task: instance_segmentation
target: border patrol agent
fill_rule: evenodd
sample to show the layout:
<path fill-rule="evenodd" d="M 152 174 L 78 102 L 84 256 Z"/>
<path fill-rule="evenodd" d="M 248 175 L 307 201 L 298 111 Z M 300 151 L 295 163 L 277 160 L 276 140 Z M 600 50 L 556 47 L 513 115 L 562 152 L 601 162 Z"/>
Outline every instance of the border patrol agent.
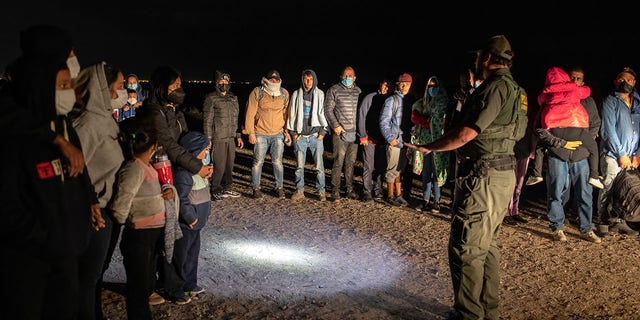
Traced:
<path fill-rule="evenodd" d="M 407 144 L 411 148 L 424 152 L 456 150 L 457 169 L 453 203 L 453 210 L 448 251 L 454 296 L 454 306 L 450 319 L 498 319 L 500 254 L 497 244 L 497 236 L 515 186 L 515 168 L 514 145 L 524 134 L 527 123 L 527 94 L 513 79 L 510 73 L 513 55 L 509 41 L 501 34 L 490 38 L 483 48 L 477 51 L 476 67 L 485 80 L 466 101 L 462 113 L 465 117 L 460 126 L 434 142 L 419 146 Z"/>

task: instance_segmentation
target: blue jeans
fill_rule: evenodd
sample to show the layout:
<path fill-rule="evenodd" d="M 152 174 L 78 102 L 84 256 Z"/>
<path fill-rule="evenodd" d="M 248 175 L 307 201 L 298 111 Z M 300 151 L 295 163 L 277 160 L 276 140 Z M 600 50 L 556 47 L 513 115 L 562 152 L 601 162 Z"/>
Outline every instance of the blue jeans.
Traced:
<path fill-rule="evenodd" d="M 423 200 L 428 201 L 430 200 L 432 188 L 433 188 L 434 198 L 434 202 L 437 203 L 440 201 L 441 195 L 441 189 L 438 184 L 436 175 L 435 170 L 435 166 L 434 162 L 433 153 L 428 153 L 430 154 L 425 155 L 423 161 L 423 171 L 421 172 L 421 176 L 423 184 Z"/>
<path fill-rule="evenodd" d="M 251 171 L 252 175 L 252 189 L 259 189 L 263 166 L 267 151 L 270 152 L 272 166 L 275 179 L 275 188 L 278 189 L 283 187 L 283 161 L 282 163 L 284 148 L 284 135 L 282 131 L 279 134 L 269 135 L 256 134 L 256 138 L 257 140 L 253 150 L 253 162 Z"/>
<path fill-rule="evenodd" d="M 294 140 L 294 149 L 296 156 L 296 161 L 297 165 L 295 173 L 296 190 L 300 191 L 304 191 L 304 168 L 306 161 L 307 149 L 311 152 L 315 166 L 316 176 L 316 187 L 318 192 L 325 192 L 325 175 L 323 159 L 324 147 L 323 140 L 319 140 L 316 133 L 313 135 L 300 135 L 297 140 Z"/>
<path fill-rule="evenodd" d="M 549 156 L 547 160 L 548 169 L 546 174 L 547 188 L 547 192 L 548 218 L 550 222 L 550 226 L 553 231 L 563 229 L 565 217 L 564 206 L 569 199 L 571 188 L 574 192 L 574 209 L 579 218 L 579 230 L 583 233 L 593 230 L 592 215 L 592 207 L 593 203 L 592 194 L 592 186 L 588 184 L 589 174 L 589 165 L 587 159 L 572 163 L 564 161 L 555 157 Z"/>

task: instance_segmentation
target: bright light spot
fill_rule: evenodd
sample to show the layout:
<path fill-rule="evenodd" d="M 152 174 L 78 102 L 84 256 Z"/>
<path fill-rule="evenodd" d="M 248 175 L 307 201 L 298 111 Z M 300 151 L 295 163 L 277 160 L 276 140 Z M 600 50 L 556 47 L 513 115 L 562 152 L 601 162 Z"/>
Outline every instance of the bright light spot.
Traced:
<path fill-rule="evenodd" d="M 311 254 L 306 252 L 303 250 L 293 249 L 282 246 L 253 242 L 246 242 L 242 243 L 236 242 L 229 242 L 224 245 L 228 250 L 230 254 L 234 255 L 241 259 L 254 260 L 259 262 L 270 263 L 274 265 L 311 266 L 319 261 L 318 259 Z"/>

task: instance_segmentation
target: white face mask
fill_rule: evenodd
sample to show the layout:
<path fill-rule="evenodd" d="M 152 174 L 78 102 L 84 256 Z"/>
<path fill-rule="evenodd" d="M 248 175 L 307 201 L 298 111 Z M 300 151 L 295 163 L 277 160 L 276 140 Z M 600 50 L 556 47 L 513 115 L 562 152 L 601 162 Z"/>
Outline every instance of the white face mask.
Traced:
<path fill-rule="evenodd" d="M 65 115 L 69 113 L 73 108 L 73 107 L 76 102 L 76 97 L 74 89 L 64 89 L 60 90 L 56 90 L 55 96 L 56 110 L 57 115 Z"/>
<path fill-rule="evenodd" d="M 66 63 L 71 75 L 71 78 L 74 79 L 78 76 L 81 69 L 77 56 L 72 56 L 74 57 L 69 57 L 66 62 Z"/>
<path fill-rule="evenodd" d="M 116 99 L 112 99 L 111 101 L 111 105 L 113 109 L 115 109 L 122 108 L 127 102 L 127 93 L 126 89 L 120 89 L 116 91 L 118 97 Z"/>
<path fill-rule="evenodd" d="M 130 98 L 128 98 L 127 102 L 129 103 L 127 104 L 134 105 L 137 103 L 137 99 L 132 97 Z"/>

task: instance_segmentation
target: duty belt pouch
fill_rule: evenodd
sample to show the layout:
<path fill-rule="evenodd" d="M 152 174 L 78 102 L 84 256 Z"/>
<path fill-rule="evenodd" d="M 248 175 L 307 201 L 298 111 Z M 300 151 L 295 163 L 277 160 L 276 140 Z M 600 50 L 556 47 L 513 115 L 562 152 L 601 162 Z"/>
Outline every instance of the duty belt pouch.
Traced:
<path fill-rule="evenodd" d="M 489 169 L 494 169 L 499 171 L 508 170 L 513 170 L 515 167 L 515 156 L 501 156 L 496 158 L 486 159 L 471 159 L 465 158 L 457 160 L 457 171 L 456 175 L 459 177 L 467 177 L 471 176 L 482 177 L 486 177 Z"/>

